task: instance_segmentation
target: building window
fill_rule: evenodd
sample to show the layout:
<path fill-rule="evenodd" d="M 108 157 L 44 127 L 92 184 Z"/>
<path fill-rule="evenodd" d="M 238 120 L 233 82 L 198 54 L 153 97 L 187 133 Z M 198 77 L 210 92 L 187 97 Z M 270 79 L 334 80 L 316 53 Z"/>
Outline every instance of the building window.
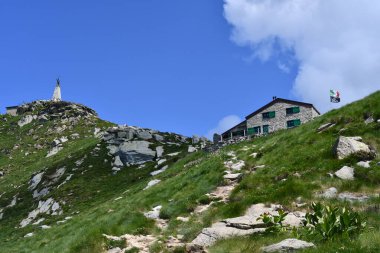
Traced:
<path fill-rule="evenodd" d="M 252 128 L 254 129 L 254 133 L 256 134 L 260 134 L 261 132 L 261 127 L 259 126 Z"/>
<path fill-rule="evenodd" d="M 300 107 L 290 107 L 292 108 L 287 108 L 286 110 L 286 114 L 289 115 L 295 114 L 300 112 Z"/>
<path fill-rule="evenodd" d="M 287 121 L 287 127 L 290 128 L 295 127 L 301 125 L 301 123 L 300 119 L 295 119 L 297 120 L 293 120 Z"/>
<path fill-rule="evenodd" d="M 247 134 L 250 135 L 251 135 L 255 134 L 254 129 L 255 128 L 248 128 L 247 130 Z"/>
<path fill-rule="evenodd" d="M 275 111 L 270 111 L 272 112 L 268 112 L 262 113 L 263 119 L 266 119 L 275 118 Z"/>
<path fill-rule="evenodd" d="M 263 133 L 265 134 L 269 133 L 269 125 L 264 125 L 263 128 Z"/>

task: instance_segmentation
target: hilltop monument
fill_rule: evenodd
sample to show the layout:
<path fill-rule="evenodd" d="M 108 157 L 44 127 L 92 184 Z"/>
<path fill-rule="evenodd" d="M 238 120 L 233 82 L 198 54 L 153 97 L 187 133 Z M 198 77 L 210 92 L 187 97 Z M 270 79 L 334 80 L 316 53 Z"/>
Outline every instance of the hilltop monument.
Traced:
<path fill-rule="evenodd" d="M 57 80 L 56 87 L 55 87 L 52 99 L 53 102 L 57 102 L 62 101 L 61 94 L 61 90 L 59 77 Z"/>

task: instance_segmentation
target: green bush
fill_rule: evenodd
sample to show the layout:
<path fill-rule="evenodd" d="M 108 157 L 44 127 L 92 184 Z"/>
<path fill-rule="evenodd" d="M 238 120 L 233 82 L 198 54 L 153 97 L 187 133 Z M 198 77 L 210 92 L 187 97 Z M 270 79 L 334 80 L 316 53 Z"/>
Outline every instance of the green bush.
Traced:
<path fill-rule="evenodd" d="M 358 213 L 344 207 L 333 207 L 319 203 L 312 203 L 311 207 L 314 213 L 307 213 L 305 217 L 306 219 L 304 223 L 306 230 L 306 234 L 314 236 L 320 236 L 324 240 L 330 240 L 338 236 L 342 236 L 348 238 L 352 238 L 353 236 L 358 234 L 365 228 L 366 224 L 362 219 Z"/>
<path fill-rule="evenodd" d="M 265 224 L 267 228 L 266 228 L 265 232 L 270 233 L 275 233 L 283 231 L 287 230 L 286 229 L 286 225 L 285 227 L 282 223 L 285 219 L 285 217 L 289 214 L 284 211 L 284 210 L 281 209 L 278 211 L 279 215 L 272 215 L 268 213 L 266 213 L 262 214 L 257 220 L 262 220 L 264 224 Z"/>

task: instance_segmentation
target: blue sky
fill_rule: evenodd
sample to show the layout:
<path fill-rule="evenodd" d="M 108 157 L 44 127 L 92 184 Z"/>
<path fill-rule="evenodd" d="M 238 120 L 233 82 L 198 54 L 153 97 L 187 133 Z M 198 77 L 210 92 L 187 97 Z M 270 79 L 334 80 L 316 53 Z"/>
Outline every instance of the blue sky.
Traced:
<path fill-rule="evenodd" d="M 61 79 L 62 93 L 65 100 L 82 103 L 95 109 L 102 118 L 116 123 L 133 125 L 189 135 L 205 135 L 217 126 L 218 122 L 228 115 L 243 117 L 271 100 L 272 96 L 305 100 L 292 90 L 300 66 L 292 52 L 272 49 L 271 57 L 263 60 L 256 56 L 255 46 L 262 42 L 246 43 L 230 37 L 239 27 L 232 18 L 225 16 L 224 1 L 208 0 L 180 1 L 176 0 L 120 0 L 104 1 L 96 0 L 76 1 L 72 0 L 60 1 L 33 1 L 1 0 L 0 5 L 0 105 L 4 113 L 4 107 L 38 99 L 49 99 L 52 94 L 57 76 Z M 278 67 L 284 62 L 285 72 Z"/>

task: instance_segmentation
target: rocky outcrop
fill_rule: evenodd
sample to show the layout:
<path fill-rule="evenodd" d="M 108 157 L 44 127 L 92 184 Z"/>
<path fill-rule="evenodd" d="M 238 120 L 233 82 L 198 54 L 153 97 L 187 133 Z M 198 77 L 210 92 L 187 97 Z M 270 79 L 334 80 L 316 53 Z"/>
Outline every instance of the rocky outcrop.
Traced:
<path fill-rule="evenodd" d="M 27 218 L 23 219 L 20 223 L 20 227 L 24 227 L 31 223 L 38 215 L 43 214 L 57 215 L 62 214 L 62 210 L 60 204 L 50 197 L 49 199 L 48 199 L 44 201 L 39 201 L 38 206 L 37 208 L 29 213 Z"/>
<path fill-rule="evenodd" d="M 308 243 L 308 242 L 296 239 L 286 239 L 276 244 L 271 245 L 264 247 L 261 248 L 261 251 L 266 253 L 279 252 L 293 252 L 297 250 L 300 250 L 316 246 L 312 243 Z"/>
<path fill-rule="evenodd" d="M 194 152 L 201 148 L 201 141 L 197 147 L 192 143 L 192 139 L 173 133 L 163 133 L 155 130 L 129 126 L 118 126 L 116 127 L 111 127 L 104 132 L 102 139 L 105 142 L 110 155 L 113 156 L 112 169 L 115 173 L 126 166 L 140 165 L 152 161 L 157 162 L 156 168 L 162 167 L 156 172 L 151 175 L 156 175 L 162 172 L 167 168 L 164 164 L 167 160 L 182 153 L 183 151 Z M 173 151 L 173 146 L 178 147 L 178 152 L 168 154 L 164 153 L 167 149 Z"/>
<path fill-rule="evenodd" d="M 218 240 L 225 239 L 237 236 L 244 236 L 265 231 L 266 225 L 263 221 L 258 218 L 265 213 L 272 215 L 278 215 L 278 210 L 283 208 L 281 205 L 271 205 L 268 207 L 263 204 L 257 204 L 252 206 L 245 212 L 247 213 L 243 216 L 224 220 L 220 222 L 214 223 L 211 227 L 203 229 L 201 233 L 194 239 L 188 247 L 191 248 L 202 248 L 211 246 Z M 283 223 L 286 226 L 293 227 L 297 227 L 301 226 L 305 216 L 305 214 L 300 212 L 291 212 L 286 217 Z"/>
<path fill-rule="evenodd" d="M 366 144 L 362 142 L 362 138 L 360 137 L 348 137 L 340 136 L 337 140 L 334 146 L 333 151 L 337 158 L 339 159 L 343 159 L 349 156 L 354 154 L 359 156 L 364 159 L 372 159 L 376 156 L 375 155 L 374 151 L 370 149 L 370 147 Z"/>

